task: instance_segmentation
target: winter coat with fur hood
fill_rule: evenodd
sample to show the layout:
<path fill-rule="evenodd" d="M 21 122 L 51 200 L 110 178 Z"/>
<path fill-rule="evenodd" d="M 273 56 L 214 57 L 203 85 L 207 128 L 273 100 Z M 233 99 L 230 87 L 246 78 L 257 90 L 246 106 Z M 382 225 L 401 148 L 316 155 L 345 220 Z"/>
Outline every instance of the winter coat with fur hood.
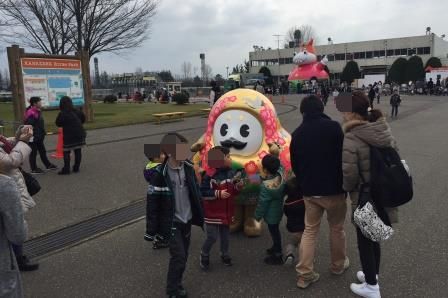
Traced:
<path fill-rule="evenodd" d="M 342 158 L 343 166 L 343 186 L 344 190 L 350 193 L 353 211 L 357 207 L 359 194 L 359 188 L 361 180 L 360 172 L 367 184 L 370 180 L 370 149 L 369 145 L 382 148 L 389 147 L 397 148 L 395 140 L 391 133 L 390 128 L 386 121 L 386 119 L 382 117 L 375 122 L 371 122 L 359 120 L 352 120 L 344 123 L 343 127 L 345 134 L 343 146 L 343 154 Z M 398 222 L 397 208 L 385 208 L 392 224 Z"/>

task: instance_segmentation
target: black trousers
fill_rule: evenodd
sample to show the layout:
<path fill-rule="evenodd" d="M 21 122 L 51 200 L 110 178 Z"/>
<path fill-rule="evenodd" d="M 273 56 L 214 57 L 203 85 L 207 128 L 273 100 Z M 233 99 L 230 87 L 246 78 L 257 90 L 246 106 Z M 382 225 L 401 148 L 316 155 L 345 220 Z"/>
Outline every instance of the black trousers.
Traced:
<path fill-rule="evenodd" d="M 179 288 L 182 284 L 182 280 L 183 274 L 185 270 L 188 257 L 190 243 L 191 233 L 191 223 L 184 224 L 175 222 L 172 231 L 172 235 L 170 239 L 169 246 L 170 259 L 167 277 L 167 287 L 166 289 L 167 295 L 177 295 Z"/>
<path fill-rule="evenodd" d="M 282 254 L 282 249 L 281 234 L 279 228 L 279 224 L 271 224 L 273 225 L 268 224 L 268 229 L 270 233 L 273 242 L 273 246 L 272 246 L 274 253 L 278 255 Z"/>
<path fill-rule="evenodd" d="M 79 170 L 80 165 L 82 157 L 82 153 L 81 148 L 74 150 L 75 160 L 75 161 L 73 169 L 75 170 Z M 70 171 L 70 155 L 71 151 L 64 151 L 64 166 L 63 170 Z"/>
<path fill-rule="evenodd" d="M 356 228 L 357 236 L 358 247 L 362 268 L 365 275 L 366 282 L 371 285 L 376 285 L 377 283 L 376 275 L 379 274 L 381 253 L 380 244 L 369 239 L 364 236 L 358 227 Z"/>
<path fill-rule="evenodd" d="M 392 110 L 391 115 L 393 118 L 394 116 L 397 117 L 398 111 L 398 106 L 392 106 Z"/>
<path fill-rule="evenodd" d="M 30 160 L 30 167 L 32 171 L 36 169 L 37 169 L 37 154 L 38 152 L 42 161 L 42 162 L 47 169 L 51 164 L 47 157 L 46 147 L 45 149 L 44 140 L 37 142 L 30 142 L 29 145 L 31 147 L 32 151 L 30 155 L 29 162 Z"/>

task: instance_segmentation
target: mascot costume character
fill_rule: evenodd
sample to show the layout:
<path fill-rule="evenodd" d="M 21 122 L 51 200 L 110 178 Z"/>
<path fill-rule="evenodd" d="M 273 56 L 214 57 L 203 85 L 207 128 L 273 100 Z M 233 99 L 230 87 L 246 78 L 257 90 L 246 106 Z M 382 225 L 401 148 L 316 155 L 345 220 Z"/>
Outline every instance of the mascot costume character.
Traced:
<path fill-rule="evenodd" d="M 317 58 L 315 49 L 313 45 L 313 38 L 307 44 L 303 45 L 300 52 L 294 53 L 293 62 L 298 65 L 289 73 L 288 81 L 306 81 L 316 79 L 314 80 L 328 79 L 329 77 L 328 73 L 325 71 L 325 67 L 328 61 L 328 60 L 325 56 L 319 63 Z"/>
<path fill-rule="evenodd" d="M 290 134 L 281 126 L 274 107 L 270 100 L 260 93 L 250 89 L 237 89 L 224 94 L 214 105 L 209 113 L 206 133 L 192 146 L 191 150 L 196 153 L 193 158 L 199 180 L 202 173 L 212 174 L 214 170 L 208 167 L 206 157 L 209 150 L 215 146 L 223 146 L 229 148 L 232 161 L 232 168 L 240 173 L 245 185 L 235 200 L 235 214 L 230 227 L 231 231 L 238 231 L 244 227 L 244 233 L 250 237 L 260 236 L 261 232 L 261 224 L 254 219 L 254 214 L 258 198 L 262 174 L 261 159 L 268 154 L 273 154 L 279 157 L 286 175 L 290 172 L 291 168 L 289 147 L 291 139 Z"/>

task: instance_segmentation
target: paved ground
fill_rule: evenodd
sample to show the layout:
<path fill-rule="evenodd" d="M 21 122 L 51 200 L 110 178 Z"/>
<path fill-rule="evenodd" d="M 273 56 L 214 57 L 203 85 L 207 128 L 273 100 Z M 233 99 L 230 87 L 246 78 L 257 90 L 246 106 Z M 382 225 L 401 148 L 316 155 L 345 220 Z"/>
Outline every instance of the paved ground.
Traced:
<path fill-rule="evenodd" d="M 193 118 L 187 118 L 183 121 L 161 124 L 163 125 L 146 124 L 89 131 L 87 140 L 88 146 L 83 151 L 83 160 L 80 174 L 75 174 L 68 176 L 58 176 L 55 172 L 37 176 L 42 185 L 42 190 L 36 197 L 37 206 L 28 215 L 31 237 L 43 234 L 104 212 L 118 208 L 145 197 L 145 182 L 142 171 L 147 162 L 143 152 L 144 144 L 153 143 L 159 143 L 162 136 L 166 133 L 172 131 L 178 131 L 187 137 L 191 142 L 195 142 L 205 131 L 206 117 L 197 117 Z M 55 149 L 57 136 L 49 136 L 46 141 L 48 149 Z M 294 108 L 294 106 L 278 105 L 278 113 L 286 112 Z M 296 119 L 296 112 L 287 115 Z M 62 160 L 56 162 L 59 166 L 63 164 Z"/>
<path fill-rule="evenodd" d="M 445 282 L 448 265 L 448 239 L 446 215 L 448 211 L 448 205 L 445 200 L 448 189 L 447 183 L 448 145 L 446 116 L 448 112 L 448 97 L 418 97 L 404 98 L 398 119 L 391 122 L 393 132 L 397 139 L 402 157 L 406 159 L 411 168 L 415 181 L 415 199 L 400 210 L 400 221 L 393 239 L 384 243 L 382 267 L 380 281 L 383 297 L 447 297 L 448 287 Z M 142 240 L 144 222 L 140 221 L 41 260 L 41 271 L 24 274 L 26 297 L 163 297 L 168 256 L 167 251 L 153 251 L 149 243 Z M 160 140 L 160 134 L 143 138 L 90 146 L 85 152 L 85 164 L 81 174 L 62 178 L 50 173 L 41 179 L 45 188 L 38 200 L 39 205 L 30 213 L 30 225 L 34 234 L 42 233 L 109 209 L 123 205 L 144 196 L 144 185 L 140 170 L 144 163 L 142 144 Z M 304 291 L 295 288 L 295 274 L 293 268 L 269 267 L 262 264 L 264 249 L 271 244 L 266 231 L 261 238 L 247 239 L 238 234 L 231 236 L 231 250 L 235 260 L 235 267 L 225 268 L 220 264 L 215 250 L 213 271 L 206 273 L 201 272 L 198 265 L 198 251 L 204 236 L 198 228 L 193 231 L 191 257 L 185 277 L 185 286 L 193 297 L 281 297 L 352 297 L 348 287 L 359 267 L 354 231 L 351 224 L 347 222 L 348 252 L 352 265 L 346 274 L 340 277 L 333 277 L 328 272 L 329 257 L 326 225 L 322 230 L 315 269 L 322 274 L 321 281 Z M 144 125 L 89 132 L 89 144 L 97 140 L 106 141 L 190 127 L 202 127 L 206 119 L 197 118 L 164 126 Z M 300 121 L 297 111 L 279 117 L 287 130 L 292 131 Z M 184 133 L 189 139 L 195 140 L 204 130 L 198 128 Z M 327 108 L 327 114 L 341 119 L 330 103 Z M 288 97 L 287 103 L 297 105 L 300 100 L 296 97 Z M 287 111 L 291 107 L 278 105 L 278 112 Z M 380 107 L 389 110 L 389 106 L 383 103 Z"/>

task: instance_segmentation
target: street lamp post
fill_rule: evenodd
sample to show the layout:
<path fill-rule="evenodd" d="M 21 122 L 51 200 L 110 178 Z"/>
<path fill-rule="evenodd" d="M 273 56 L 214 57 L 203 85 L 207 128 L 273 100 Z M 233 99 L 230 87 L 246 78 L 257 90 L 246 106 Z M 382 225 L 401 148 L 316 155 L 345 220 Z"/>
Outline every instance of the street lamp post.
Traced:
<path fill-rule="evenodd" d="M 280 83 L 280 75 L 281 71 L 280 62 L 280 49 L 279 45 L 280 41 L 280 37 L 284 35 L 277 34 L 272 35 L 277 38 L 277 42 L 278 46 L 277 51 L 278 49 L 278 69 L 277 84 L 279 87 Z"/>
<path fill-rule="evenodd" d="M 229 76 L 228 69 L 229 71 L 229 66 L 226 67 L 227 75 L 227 80 Z"/>

